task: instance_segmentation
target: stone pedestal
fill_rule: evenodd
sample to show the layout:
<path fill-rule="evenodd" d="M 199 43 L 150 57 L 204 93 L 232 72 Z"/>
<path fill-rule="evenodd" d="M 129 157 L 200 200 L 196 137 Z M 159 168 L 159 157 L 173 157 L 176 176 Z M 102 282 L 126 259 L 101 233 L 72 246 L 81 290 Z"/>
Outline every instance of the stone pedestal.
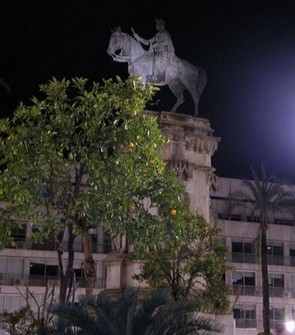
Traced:
<path fill-rule="evenodd" d="M 220 138 L 213 136 L 213 132 L 207 119 L 198 118 L 187 115 L 171 113 L 171 112 L 160 112 L 145 111 L 146 114 L 157 117 L 159 125 L 165 135 L 169 138 L 169 142 L 162 150 L 163 156 L 168 165 L 173 168 L 176 168 L 184 181 L 186 186 L 187 198 L 192 212 L 197 212 L 203 215 L 209 223 L 210 203 L 209 191 L 212 184 L 216 183 L 216 178 L 214 174 L 215 169 L 211 166 L 211 159 L 214 153 L 217 149 Z"/>
<path fill-rule="evenodd" d="M 126 287 L 125 279 L 126 275 L 125 270 L 126 268 L 123 260 L 123 256 L 119 254 L 113 253 L 112 253 L 108 255 L 108 256 L 105 263 L 106 269 L 106 290 L 117 290 Z"/>
<path fill-rule="evenodd" d="M 163 132 L 169 139 L 169 143 L 161 150 L 165 161 L 169 167 L 177 169 L 186 186 L 187 196 L 187 200 L 192 211 L 200 213 L 209 223 L 210 204 L 209 189 L 216 181 L 214 170 L 211 165 L 211 157 L 217 149 L 219 138 L 213 136 L 213 131 L 208 120 L 187 115 L 164 112 L 145 111 L 144 113 L 157 118 L 160 127 Z M 122 261 L 122 255 L 109 254 L 106 263 L 107 274 L 106 275 L 106 289 L 115 291 L 128 286 L 139 286 L 139 283 L 132 278 L 133 274 L 139 272 L 140 267 L 137 263 L 125 265 Z M 141 283 L 142 288 L 146 287 L 145 283 Z"/>

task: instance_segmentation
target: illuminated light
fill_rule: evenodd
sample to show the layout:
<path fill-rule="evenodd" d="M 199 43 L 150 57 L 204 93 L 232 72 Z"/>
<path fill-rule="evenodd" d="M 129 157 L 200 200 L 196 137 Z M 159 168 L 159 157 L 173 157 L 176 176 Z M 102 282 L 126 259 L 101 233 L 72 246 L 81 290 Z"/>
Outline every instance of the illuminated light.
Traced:
<path fill-rule="evenodd" d="M 289 320 L 291 321 L 288 321 L 285 323 L 286 329 L 288 332 L 293 332 L 295 328 L 295 322 L 293 320 Z"/>

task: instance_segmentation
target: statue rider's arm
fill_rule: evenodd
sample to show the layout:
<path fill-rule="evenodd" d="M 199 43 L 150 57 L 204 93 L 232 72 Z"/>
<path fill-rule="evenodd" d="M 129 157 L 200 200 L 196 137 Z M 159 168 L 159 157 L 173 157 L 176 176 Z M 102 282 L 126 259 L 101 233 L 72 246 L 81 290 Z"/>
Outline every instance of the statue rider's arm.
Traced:
<path fill-rule="evenodd" d="M 139 41 L 145 45 L 149 45 L 149 44 L 154 42 L 154 38 L 147 40 L 149 39 L 145 39 L 141 37 L 136 33 L 135 32 L 133 28 L 131 28 L 131 30 L 135 39 L 138 41 Z"/>

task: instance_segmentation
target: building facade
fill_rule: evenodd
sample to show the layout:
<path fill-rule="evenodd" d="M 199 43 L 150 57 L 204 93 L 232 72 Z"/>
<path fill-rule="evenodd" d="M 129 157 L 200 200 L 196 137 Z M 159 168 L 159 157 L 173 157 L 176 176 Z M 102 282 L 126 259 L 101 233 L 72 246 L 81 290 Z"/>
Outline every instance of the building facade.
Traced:
<path fill-rule="evenodd" d="M 259 218 L 252 215 L 251 205 L 235 203 L 232 195 L 235 191 L 244 189 L 242 180 L 226 178 L 219 178 L 219 189 L 210 192 L 212 214 L 221 230 L 220 237 L 229 249 L 227 262 L 229 267 L 225 277 L 231 293 L 231 311 L 234 317 L 236 335 L 255 335 L 263 329 L 262 314 L 262 281 L 259 251 Z M 271 329 L 275 335 L 277 330 L 284 327 L 286 321 L 295 319 L 295 246 L 294 231 L 295 219 L 277 212 L 268 226 L 267 234 L 268 244 L 268 261 Z M 295 191 L 294 187 L 286 185 L 288 191 Z"/>
<path fill-rule="evenodd" d="M 180 114 L 145 112 L 149 115 L 157 116 L 159 124 L 163 132 L 170 140 L 162 152 L 167 165 L 177 169 L 186 186 L 186 197 L 192 211 L 199 212 L 213 225 L 217 225 L 221 230 L 220 237 L 229 249 L 228 260 L 229 270 L 224 274 L 231 293 L 231 307 L 227 315 L 220 315 L 215 317 L 225 323 L 224 335 L 255 335 L 262 330 L 262 298 L 260 262 L 257 250 L 258 220 L 246 206 L 236 206 L 230 203 L 232 192 L 243 188 L 242 180 L 216 177 L 211 163 L 211 159 L 218 146 L 219 138 L 214 136 L 208 120 Z M 22 226 L 14 232 L 15 244 L 0 252 L 0 271 L 2 275 L 0 297 L 0 310 L 14 311 L 25 305 L 28 298 L 34 310 L 42 309 L 46 287 L 54 288 L 57 296 L 59 283 L 57 254 L 51 243 L 36 244 L 31 242 L 31 235 L 34 228 L 23 222 Z M 293 234 L 295 222 L 292 218 L 277 216 L 269 226 L 268 233 L 270 302 L 271 306 L 271 327 L 275 329 L 289 319 L 295 319 L 295 240 Z M 91 231 L 94 258 L 96 267 L 96 280 L 94 294 L 104 290 L 119 292 L 123 287 L 140 285 L 131 277 L 139 268 L 140 264 L 125 264 L 121 257 L 112 253 L 110 237 L 102 232 L 101 227 Z M 81 241 L 78 237 L 75 243 L 75 290 L 72 294 L 74 299 L 85 292 L 85 284 L 83 276 L 84 255 Z M 34 295 L 36 301 L 26 296 L 26 286 Z M 66 257 L 67 250 L 63 249 Z"/>

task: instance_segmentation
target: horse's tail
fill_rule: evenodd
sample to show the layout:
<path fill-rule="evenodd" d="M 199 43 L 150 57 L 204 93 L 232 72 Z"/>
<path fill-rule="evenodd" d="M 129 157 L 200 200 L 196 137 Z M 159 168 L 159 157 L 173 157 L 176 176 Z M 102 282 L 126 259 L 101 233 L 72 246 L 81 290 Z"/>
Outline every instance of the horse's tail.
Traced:
<path fill-rule="evenodd" d="M 199 94 L 201 94 L 207 82 L 207 75 L 204 69 L 200 67 L 198 69 L 199 74 L 198 77 L 198 88 Z"/>

